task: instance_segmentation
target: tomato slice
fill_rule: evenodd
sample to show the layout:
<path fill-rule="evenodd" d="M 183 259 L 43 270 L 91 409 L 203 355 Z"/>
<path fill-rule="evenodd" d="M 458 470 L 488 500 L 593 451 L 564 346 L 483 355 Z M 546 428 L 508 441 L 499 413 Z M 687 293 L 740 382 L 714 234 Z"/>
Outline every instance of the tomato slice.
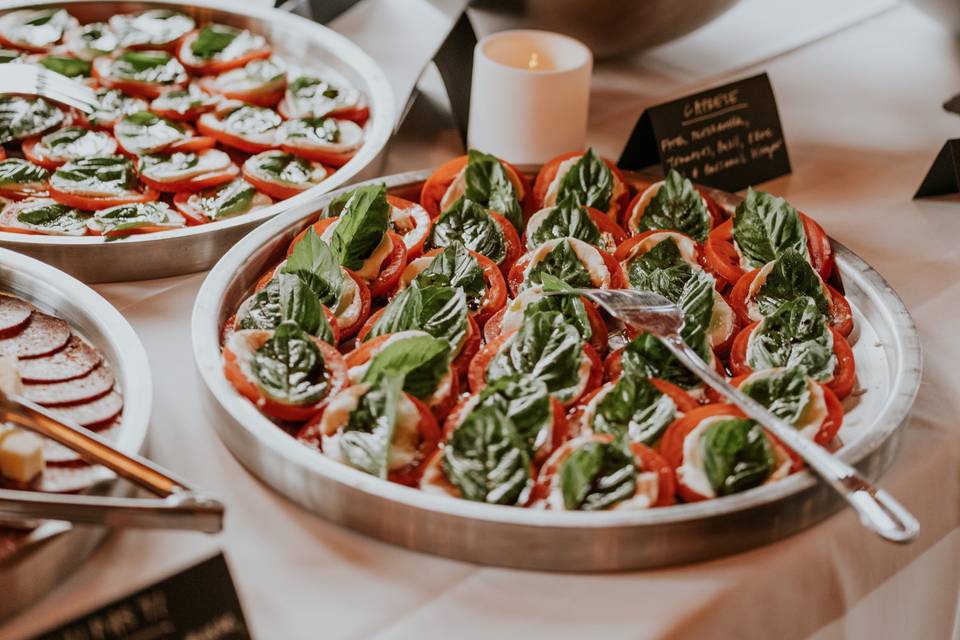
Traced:
<path fill-rule="evenodd" d="M 218 87 L 216 76 L 207 76 L 200 79 L 198 82 L 199 87 L 209 94 L 214 95 L 220 95 L 227 99 L 239 100 L 251 104 L 262 107 L 271 108 L 276 107 L 285 94 L 285 87 L 265 91 L 261 90 L 243 91 L 236 91 L 222 90 Z"/>
<path fill-rule="evenodd" d="M 560 155 L 545 163 L 535 178 L 531 197 L 533 210 L 539 210 L 545 206 L 546 197 L 550 186 L 556 177 L 561 164 L 568 159 L 584 155 L 584 151 L 572 151 Z M 615 186 L 618 182 L 622 187 L 620 196 L 610 203 L 610 207 L 603 213 L 615 221 L 619 219 L 619 212 L 626 208 L 630 199 L 629 187 L 624 175 L 615 164 L 603 157 L 604 163 L 609 167 L 613 175 Z"/>
<path fill-rule="evenodd" d="M 837 360 L 832 379 L 824 384 L 841 400 L 847 397 L 852 391 L 856 381 L 856 367 L 852 349 L 844 336 L 835 327 L 828 327 L 833 335 L 833 350 Z M 750 336 L 760 323 L 753 322 L 740 331 L 735 338 L 731 347 L 729 363 L 732 373 L 736 376 L 748 375 L 754 371 L 747 363 L 746 357 Z"/>
<path fill-rule="evenodd" d="M 835 329 L 843 336 L 847 336 L 852 332 L 854 324 L 851 308 L 846 298 L 830 285 L 826 285 L 829 296 L 830 316 L 831 327 Z M 729 295 L 729 303 L 741 324 L 747 324 L 753 321 L 749 316 L 748 299 L 751 286 L 759 274 L 760 269 L 755 269 L 744 274 L 735 284 Z"/>
<path fill-rule="evenodd" d="M 271 48 L 267 45 L 226 60 L 203 60 L 193 55 L 191 47 L 201 31 L 197 30 L 183 36 L 177 49 L 177 56 L 181 63 L 193 75 L 218 75 L 226 71 L 242 67 L 252 60 L 268 58 L 272 52 Z"/>
<path fill-rule="evenodd" d="M 141 174 L 140 179 L 147 186 L 158 191 L 170 193 L 193 192 L 220 185 L 231 181 L 239 175 L 239 168 L 232 164 L 228 169 L 201 175 L 185 180 L 164 181 L 153 179 Z"/>
<path fill-rule="evenodd" d="M 733 219 L 732 217 L 712 230 L 704 246 L 704 261 L 709 270 L 732 286 L 746 273 L 741 266 L 740 257 L 733 242 Z M 811 264 L 825 282 L 829 278 L 834 268 L 833 253 L 829 238 L 821 226 L 806 214 L 799 213 L 807 238 L 807 246 Z"/>
<path fill-rule="evenodd" d="M 668 427 L 661 441 L 660 452 L 666 461 L 675 472 L 682 465 L 684 459 L 683 452 L 684 439 L 704 420 L 711 417 L 720 416 L 743 417 L 742 413 L 736 408 L 728 404 L 718 403 L 700 407 L 692 410 L 676 420 Z M 691 489 L 684 484 L 681 478 L 677 475 L 677 494 L 686 502 L 695 502 L 711 499 Z"/>
<path fill-rule="evenodd" d="M 105 209 L 115 206 L 156 201 L 159 197 L 159 192 L 151 187 L 147 186 L 140 191 L 126 194 L 104 197 L 83 196 L 60 190 L 51 185 L 49 189 L 50 197 L 60 203 L 75 208 L 87 211 Z"/>
<path fill-rule="evenodd" d="M 432 220 L 424 208 L 418 204 L 400 197 L 388 195 L 387 200 L 391 207 L 391 226 L 396 233 L 401 236 L 406 247 L 408 262 L 420 257 L 423 253 L 423 248 L 426 240 L 429 236 L 432 226 Z"/>
<path fill-rule="evenodd" d="M 261 411 L 268 416 L 276 419 L 302 422 L 316 415 L 326 404 L 329 399 L 347 385 L 347 367 L 343 356 L 332 346 L 316 338 L 312 340 L 321 353 L 328 376 L 328 391 L 324 398 L 315 404 L 307 406 L 295 406 L 279 402 L 264 395 L 257 385 L 244 374 L 237 356 L 226 344 L 223 348 L 224 372 L 226 377 L 238 392 L 252 402 Z"/>
<path fill-rule="evenodd" d="M 609 274 L 609 285 L 603 288 L 614 289 L 630 288 L 623 267 L 616 261 L 614 257 L 593 245 L 588 245 L 596 250 L 603 260 Z M 536 251 L 534 250 L 526 253 L 515 262 L 507 275 L 507 282 L 511 292 L 515 297 L 520 293 L 525 282 L 525 273 Z"/>
<path fill-rule="evenodd" d="M 442 213 L 441 202 L 448 189 L 468 163 L 468 156 L 464 155 L 455 158 L 443 164 L 434 171 L 425 182 L 421 190 L 420 199 L 421 204 L 434 219 Z M 529 181 L 515 166 L 499 158 L 517 192 L 518 199 L 523 209 L 530 193 Z"/>
<path fill-rule="evenodd" d="M 273 149 L 276 145 L 276 140 L 262 141 L 238 134 L 229 133 L 224 129 L 218 116 L 214 113 L 203 113 L 196 122 L 197 129 L 205 135 L 213 138 L 218 142 L 226 146 L 235 148 L 248 153 L 256 154 Z"/>

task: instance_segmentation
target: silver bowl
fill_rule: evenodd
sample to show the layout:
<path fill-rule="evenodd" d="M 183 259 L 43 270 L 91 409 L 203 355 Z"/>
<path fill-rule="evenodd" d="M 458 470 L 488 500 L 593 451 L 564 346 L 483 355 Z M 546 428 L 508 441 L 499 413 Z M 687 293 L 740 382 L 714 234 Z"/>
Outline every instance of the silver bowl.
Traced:
<path fill-rule="evenodd" d="M 478 0 L 472 4 L 471 18 L 481 35 L 506 29 L 527 28 L 555 31 L 574 37 L 589 46 L 597 58 L 609 58 L 652 47 L 681 37 L 708 23 L 732 7 L 739 0 Z"/>

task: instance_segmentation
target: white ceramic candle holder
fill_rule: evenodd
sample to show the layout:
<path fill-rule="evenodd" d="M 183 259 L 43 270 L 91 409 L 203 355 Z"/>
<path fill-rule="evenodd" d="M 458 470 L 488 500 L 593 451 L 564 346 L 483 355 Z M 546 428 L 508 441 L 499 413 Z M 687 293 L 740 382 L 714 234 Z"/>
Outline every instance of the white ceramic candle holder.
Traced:
<path fill-rule="evenodd" d="M 585 148 L 592 62 L 590 49 L 575 39 L 556 33 L 533 30 L 513 30 L 494 33 L 482 39 L 475 47 L 467 145 L 515 163 L 541 163 L 566 151 Z"/>

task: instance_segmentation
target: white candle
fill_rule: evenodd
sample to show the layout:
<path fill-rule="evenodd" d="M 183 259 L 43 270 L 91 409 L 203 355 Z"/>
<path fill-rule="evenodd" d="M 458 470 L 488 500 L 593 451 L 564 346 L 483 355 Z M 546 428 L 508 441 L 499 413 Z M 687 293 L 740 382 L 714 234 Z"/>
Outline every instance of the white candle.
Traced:
<path fill-rule="evenodd" d="M 592 58 L 589 48 L 575 39 L 556 33 L 532 30 L 514 30 L 494 33 L 482 39 L 475 47 L 468 133 L 468 146 L 516 163 L 542 163 L 559 154 L 585 148 Z"/>

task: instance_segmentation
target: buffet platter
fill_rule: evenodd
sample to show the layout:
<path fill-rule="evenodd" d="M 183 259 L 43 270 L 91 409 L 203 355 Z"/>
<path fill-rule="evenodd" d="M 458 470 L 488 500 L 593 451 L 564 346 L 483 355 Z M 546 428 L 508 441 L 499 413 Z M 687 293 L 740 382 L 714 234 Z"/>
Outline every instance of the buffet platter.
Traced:
<path fill-rule="evenodd" d="M 394 97 L 383 72 L 369 56 L 343 36 L 299 16 L 253 3 L 226 5 L 215 2 L 122 2 L 71 0 L 55 3 L 0 2 L 0 35 L 7 60 L 42 64 L 94 87 L 113 110 L 110 116 L 34 108 L 40 122 L 33 133 L 7 140 L 8 162 L 29 162 L 23 167 L 13 165 L 7 173 L 32 171 L 42 178 L 42 194 L 31 184 L 23 205 L 24 189 L 0 185 L 0 192 L 11 191 L 15 205 L 0 222 L 0 244 L 47 262 L 86 282 L 141 280 L 206 270 L 236 241 L 265 220 L 346 183 L 375 175 L 395 121 Z M 120 198 L 90 197 L 91 192 L 117 191 L 116 184 L 89 184 L 89 175 L 103 176 L 123 170 L 129 176 Z M 41 47 L 24 40 L 42 37 L 28 25 L 36 20 L 59 21 L 63 36 Z M 3 111 L 25 108 L 22 98 L 8 98 Z M 101 167 L 107 157 L 118 166 Z"/>
<path fill-rule="evenodd" d="M 721 417 L 730 429 L 748 428 L 706 391 L 657 383 L 652 394 L 673 399 L 676 419 L 663 430 L 628 443 L 635 459 L 628 501 L 595 483 L 578 481 L 576 473 L 562 474 L 569 461 L 612 460 L 614 445 L 634 437 L 600 429 L 598 402 L 626 377 L 625 352 L 644 338 L 586 313 L 594 337 L 606 335 L 599 343 L 583 334 L 577 391 L 549 387 L 555 430 L 519 456 L 535 469 L 515 492 L 503 478 L 487 494 L 472 485 L 468 436 L 490 438 L 505 421 L 488 394 L 512 397 L 498 379 L 531 372 L 553 385 L 556 371 L 522 351 L 537 322 L 565 323 L 559 313 L 534 309 L 542 300 L 523 291 L 564 285 L 548 273 L 574 274 L 560 265 L 563 250 L 572 249 L 592 278 L 603 272 L 608 287 L 635 285 L 631 263 L 650 250 L 649 234 L 664 233 L 650 205 L 661 189 L 668 197 L 702 198 L 703 235 L 696 251 L 715 255 L 692 272 L 710 282 L 715 307 L 733 318 L 706 352 L 744 388 L 755 379 L 754 335 L 768 335 L 779 314 L 765 310 L 763 320 L 751 324 L 766 282 L 790 280 L 791 269 L 807 270 L 831 315 L 819 321 L 835 354 L 816 394 L 810 377 L 804 383 L 826 408 L 809 435 L 875 480 L 892 464 L 920 379 L 921 355 L 916 328 L 898 296 L 870 266 L 781 199 L 751 191 L 745 197 L 692 186 L 678 176 L 658 177 L 609 169 L 603 207 L 564 204 L 555 186 L 587 155 L 569 154 L 541 167 L 495 167 L 496 158 L 473 153 L 434 170 L 395 175 L 339 191 L 277 218 L 244 238 L 215 265 L 198 295 L 192 322 L 193 345 L 211 424 L 236 457 L 258 477 L 305 508 L 360 532 L 411 549 L 479 563 L 539 570 L 588 571 L 646 568 L 709 559 L 771 542 L 813 525 L 840 508 L 835 495 L 770 439 L 764 476 L 741 485 L 728 474 L 719 486 L 701 461 L 708 483 L 696 481 L 692 450 L 685 448 L 693 426 L 705 435 Z M 323 242 L 340 243 L 339 257 L 350 251 L 335 229 L 355 207 L 376 197 L 383 184 L 391 207 L 426 211 L 433 223 L 426 246 L 416 242 L 415 226 L 384 244 L 406 246 L 405 267 L 391 268 L 395 252 L 379 253 L 380 272 L 366 273 L 363 260 L 343 272 L 367 292 L 362 320 L 347 322 L 338 307 L 311 330 L 339 348 L 341 357 L 326 342 L 318 348 L 329 368 L 325 399 L 295 406 L 280 401 L 265 383 L 250 384 L 256 356 L 294 337 L 285 323 L 263 332 L 267 299 L 276 294 L 282 310 L 295 297 L 283 282 L 302 268 L 310 245 L 314 268 L 323 263 Z M 358 434 L 353 415 L 377 416 L 373 393 L 390 398 L 390 369 L 374 359 L 401 338 L 383 337 L 436 325 L 434 315 L 422 327 L 408 317 L 412 299 L 426 309 L 429 280 L 463 276 L 450 238 L 465 238 L 482 225 L 498 229 L 504 240 L 489 260 L 474 253 L 489 292 L 499 278 L 511 298 L 488 314 L 486 295 L 470 309 L 466 336 L 483 335 L 473 343 L 466 337 L 450 363 L 452 400 L 440 402 L 435 393 L 408 404 L 419 410 L 421 447 L 430 422 L 443 431 L 414 470 L 376 465 L 367 455 L 371 441 Z M 731 217 L 741 206 L 789 211 L 810 254 L 801 267 L 790 266 L 791 251 L 752 271 L 727 258 L 740 245 L 730 241 Z M 464 199 L 464 166 L 477 160 L 488 186 L 508 178 L 523 206 L 476 213 Z M 592 226 L 593 249 L 571 239 Z M 594 155 L 596 170 L 579 173 L 586 184 L 603 169 Z M 385 459 L 398 456 L 391 439 Z M 448 262 L 441 268 L 432 265 L 442 255 Z M 687 241 L 673 234 L 678 250 Z"/>
<path fill-rule="evenodd" d="M 152 399 L 151 375 L 145 352 L 133 329 L 109 303 L 85 285 L 40 261 L 0 248 L 0 292 L 3 296 L 5 326 L 13 321 L 12 307 L 29 306 L 30 314 L 23 327 L 8 328 L 3 341 L 21 338 L 23 345 L 35 344 L 34 353 L 20 352 L 20 371 L 25 395 L 101 434 L 122 451 L 136 453 L 144 451 Z M 6 594 L 0 606 L 0 617 L 6 617 L 42 596 L 85 560 L 107 531 L 102 527 L 75 527 L 65 522 L 43 521 L 28 525 L 5 522 L 0 528 L 0 588 Z M 132 496 L 137 492 L 133 484 L 118 482 L 112 471 L 85 463 L 69 450 L 49 441 L 43 444 L 44 469 L 31 482 L 18 482 L 6 477 L 0 480 L 3 489 L 123 496 Z"/>

